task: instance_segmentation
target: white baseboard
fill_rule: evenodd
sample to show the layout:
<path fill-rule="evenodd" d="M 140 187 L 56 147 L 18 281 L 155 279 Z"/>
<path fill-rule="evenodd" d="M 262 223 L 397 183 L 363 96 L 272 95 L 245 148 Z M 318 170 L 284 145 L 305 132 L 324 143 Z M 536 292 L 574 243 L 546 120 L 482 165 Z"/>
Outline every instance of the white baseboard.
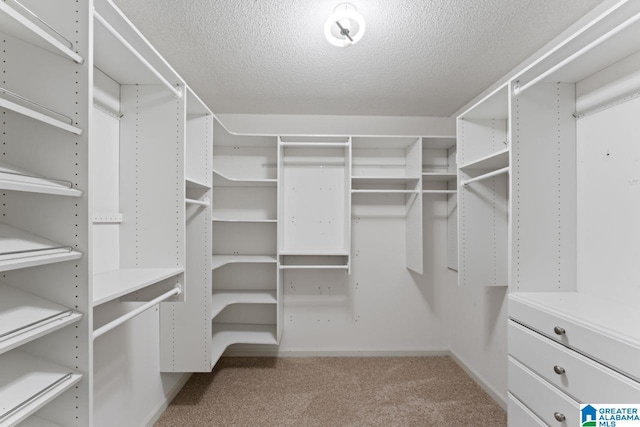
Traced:
<path fill-rule="evenodd" d="M 229 349 L 224 353 L 223 357 L 278 357 L 282 358 L 321 357 L 425 357 L 448 356 L 450 351 L 446 348 L 428 349 L 411 349 L 393 350 L 377 349 L 367 350 L 319 349 L 314 350 L 304 349 L 293 349 L 283 350 L 276 348 L 257 348 L 247 347 L 241 347 Z"/>
<path fill-rule="evenodd" d="M 473 369 L 458 355 L 454 352 L 450 350 L 449 354 L 454 361 L 480 386 L 502 409 L 507 410 L 507 398 L 499 392 L 480 375 Z"/>
<path fill-rule="evenodd" d="M 160 417 L 168 407 L 172 400 L 176 397 L 179 392 L 184 386 L 192 375 L 192 373 L 185 373 L 169 392 L 166 397 L 166 398 L 147 418 L 144 424 L 147 427 L 151 427 L 157 422 Z"/>

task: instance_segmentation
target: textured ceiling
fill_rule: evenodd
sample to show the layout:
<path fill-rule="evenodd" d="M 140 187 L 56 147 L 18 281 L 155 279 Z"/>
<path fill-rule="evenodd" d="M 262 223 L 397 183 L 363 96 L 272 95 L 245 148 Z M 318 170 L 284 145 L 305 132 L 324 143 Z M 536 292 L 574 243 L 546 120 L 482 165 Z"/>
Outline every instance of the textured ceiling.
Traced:
<path fill-rule="evenodd" d="M 334 47 L 324 39 L 323 24 L 341 0 L 114 0 L 124 12 L 215 113 L 312 114 L 418 116 L 448 116 L 489 86 L 598 4 L 602 0 L 352 0 L 366 20 L 367 28 L 364 38 L 357 44 L 347 48 Z"/>

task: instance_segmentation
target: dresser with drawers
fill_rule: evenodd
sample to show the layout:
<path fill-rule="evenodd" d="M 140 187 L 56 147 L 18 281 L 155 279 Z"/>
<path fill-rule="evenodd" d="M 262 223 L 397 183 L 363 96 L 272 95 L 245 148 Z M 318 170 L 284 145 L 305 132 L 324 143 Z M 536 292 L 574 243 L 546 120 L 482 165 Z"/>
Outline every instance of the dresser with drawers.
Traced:
<path fill-rule="evenodd" d="M 510 427 L 546 426 L 581 426 L 580 404 L 640 404 L 640 309 L 576 292 L 533 292 L 529 293 L 512 293 L 509 298 L 508 355 L 508 418 Z"/>

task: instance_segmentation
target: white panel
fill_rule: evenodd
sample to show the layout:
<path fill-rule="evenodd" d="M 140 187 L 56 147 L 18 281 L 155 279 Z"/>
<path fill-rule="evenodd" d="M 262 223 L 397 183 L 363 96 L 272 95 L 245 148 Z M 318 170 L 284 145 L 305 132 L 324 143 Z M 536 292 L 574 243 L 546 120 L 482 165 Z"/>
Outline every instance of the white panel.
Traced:
<path fill-rule="evenodd" d="M 513 222 L 514 228 L 512 239 L 512 283 L 518 291 L 574 290 L 576 281 L 575 274 L 576 245 L 575 238 L 576 197 L 575 120 L 572 115 L 575 110 L 575 87 L 569 84 L 540 84 L 514 98 L 513 108 L 514 124 L 512 175 Z"/>
<path fill-rule="evenodd" d="M 447 267 L 456 271 L 458 270 L 458 213 L 457 198 L 455 194 L 453 195 L 447 196 Z M 449 169 L 455 169 L 457 152 L 455 147 L 448 150 Z M 457 186 L 455 182 L 448 182 L 448 188 L 457 191 Z"/>
<path fill-rule="evenodd" d="M 276 243 L 276 223 L 240 223 L 216 222 L 213 226 L 213 253 L 217 255 L 231 255 L 235 254 L 246 255 L 275 255 L 277 250 Z"/>
<path fill-rule="evenodd" d="M 238 179 L 253 179 L 276 178 L 276 157 L 277 149 L 274 142 L 274 147 L 248 147 L 240 145 L 231 147 L 225 146 L 215 146 L 213 152 L 213 168 L 226 176 Z"/>
<path fill-rule="evenodd" d="M 638 140 L 640 129 L 638 118 L 640 111 L 640 98 L 578 120 L 578 291 L 596 296 L 614 300 L 640 308 L 640 285 L 638 281 L 637 261 L 640 253 L 640 147 Z"/>
<path fill-rule="evenodd" d="M 458 119 L 458 160 L 457 162 L 459 167 L 476 160 L 508 148 L 507 124 L 507 120 L 503 119 Z"/>
<path fill-rule="evenodd" d="M 254 221 L 263 220 L 277 220 L 277 207 L 276 186 L 272 187 L 214 187 L 213 191 L 212 210 L 213 219 Z"/>

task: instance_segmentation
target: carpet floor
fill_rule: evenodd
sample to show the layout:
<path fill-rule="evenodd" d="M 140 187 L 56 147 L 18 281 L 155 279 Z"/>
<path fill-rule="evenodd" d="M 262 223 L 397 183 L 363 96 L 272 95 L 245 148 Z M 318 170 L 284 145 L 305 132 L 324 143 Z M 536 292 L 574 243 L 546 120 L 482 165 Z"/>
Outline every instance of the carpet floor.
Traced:
<path fill-rule="evenodd" d="M 332 426 L 487 426 L 498 427 L 507 425 L 506 414 L 450 357 L 408 357 L 404 358 L 222 358 L 211 374 L 194 374 L 155 425 L 159 427 L 174 426 Z"/>

